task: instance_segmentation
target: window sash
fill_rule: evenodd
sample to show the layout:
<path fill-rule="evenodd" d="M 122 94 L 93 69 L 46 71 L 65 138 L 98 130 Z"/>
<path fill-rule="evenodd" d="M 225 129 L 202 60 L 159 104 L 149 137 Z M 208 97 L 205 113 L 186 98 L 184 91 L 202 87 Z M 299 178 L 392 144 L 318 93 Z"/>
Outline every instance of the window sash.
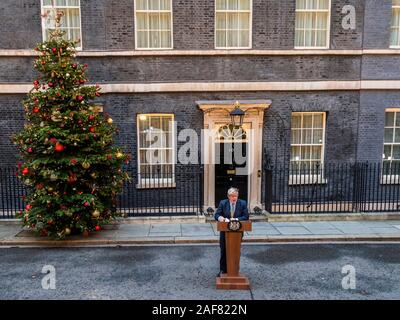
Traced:
<path fill-rule="evenodd" d="M 64 38 L 68 40 L 80 40 L 77 44 L 77 49 L 80 50 L 82 49 L 82 38 L 81 19 L 80 0 L 54 0 L 54 6 L 53 8 L 51 0 L 42 0 L 42 9 L 41 7 L 42 14 L 48 13 L 51 17 L 55 17 L 55 12 L 58 10 L 65 12 L 61 22 L 60 30 L 66 31 Z M 42 19 L 42 31 L 43 41 L 48 40 L 50 35 L 50 30 L 55 28 L 55 23 L 49 23 L 49 19 Z"/>
<path fill-rule="evenodd" d="M 392 9 L 391 30 L 391 39 L 390 46 L 394 48 L 399 48 L 400 46 L 400 3 L 398 0 L 397 2 L 394 0 L 393 2 Z"/>
<path fill-rule="evenodd" d="M 141 180 L 140 187 L 146 187 L 148 184 L 150 188 L 151 183 L 161 184 L 164 183 L 172 183 L 174 179 L 175 165 L 174 152 L 175 148 L 174 133 L 174 116 L 167 114 L 140 114 L 137 119 L 138 123 L 137 127 L 138 133 L 137 139 L 138 151 L 138 174 Z M 142 139 L 146 139 L 146 135 L 151 127 L 155 129 L 155 135 L 161 139 L 155 147 L 150 145 L 155 143 L 153 138 L 152 140 L 152 135 L 149 136 L 151 140 L 147 147 L 147 142 L 142 141 Z M 156 158 L 158 158 L 159 162 L 154 162 L 154 152 L 158 152 Z M 167 131 L 159 131 L 166 128 L 166 124 L 169 126 Z M 146 159 L 146 155 L 149 150 L 150 152 L 150 157 Z M 146 116 L 145 120 L 140 119 L 141 116 Z M 167 136 L 159 136 L 161 132 Z M 156 171 L 158 167 L 161 171 Z"/>
<path fill-rule="evenodd" d="M 154 50 L 173 49 L 173 27 L 172 0 L 135 0 L 135 46 L 137 50 Z"/>
<path fill-rule="evenodd" d="M 292 113 L 291 143 L 290 172 L 291 175 L 299 175 L 309 174 L 313 175 L 315 170 L 317 170 L 317 164 L 319 172 L 323 172 L 324 153 L 325 143 L 325 122 L 326 114 L 322 112 L 304 112 L 300 113 Z M 315 141 L 315 133 L 318 132 L 317 136 L 318 142 Z M 319 119 L 316 117 L 322 117 Z"/>
<path fill-rule="evenodd" d="M 296 11 L 295 34 L 295 48 L 299 49 L 314 48 L 320 48 L 324 49 L 329 48 L 330 18 L 330 0 L 296 0 Z"/>
<path fill-rule="evenodd" d="M 246 49 L 251 48 L 252 34 L 251 36 L 252 28 L 252 0 L 220 0 L 215 2 L 215 49 Z M 225 6 L 219 5 L 221 4 L 225 4 Z"/>

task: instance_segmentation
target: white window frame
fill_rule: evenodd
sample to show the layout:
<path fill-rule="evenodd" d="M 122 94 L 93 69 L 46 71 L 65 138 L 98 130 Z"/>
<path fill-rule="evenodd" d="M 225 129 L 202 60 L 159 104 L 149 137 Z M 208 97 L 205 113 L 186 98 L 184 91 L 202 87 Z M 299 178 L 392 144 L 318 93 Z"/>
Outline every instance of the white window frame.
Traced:
<path fill-rule="evenodd" d="M 312 184 L 323 184 L 327 183 L 327 179 L 324 176 L 324 169 L 325 147 L 326 125 L 326 112 L 316 112 L 292 112 L 291 116 L 296 115 L 302 115 L 302 124 L 303 122 L 303 115 L 322 115 L 322 125 L 323 123 L 322 132 L 322 145 L 321 150 L 320 169 L 320 173 L 316 174 L 293 174 L 291 170 L 291 164 L 293 160 L 291 159 L 292 147 L 313 146 L 321 146 L 321 144 L 314 144 L 316 143 L 308 144 L 300 143 L 294 144 L 290 143 L 289 176 L 289 185 Z M 292 131 L 293 129 L 291 125 L 291 135 L 290 139 L 292 139 Z M 301 133 L 304 129 L 301 124 Z M 314 126 L 312 126 L 312 130 L 314 130 Z M 300 138 L 300 142 L 303 140 Z M 294 160 L 295 162 L 299 160 Z"/>
<path fill-rule="evenodd" d="M 136 7 L 136 1 L 138 0 L 134 0 L 134 16 L 135 38 L 135 50 L 145 51 L 166 50 L 172 50 L 174 46 L 174 42 L 173 19 L 173 1 L 169 0 L 170 2 L 170 10 L 160 10 L 162 9 L 156 10 L 137 10 Z M 171 47 L 153 48 L 139 48 L 138 45 L 138 35 L 137 18 L 137 14 L 138 12 L 143 13 L 170 13 L 171 19 Z M 150 29 L 147 29 L 147 33 L 148 31 Z"/>
<path fill-rule="evenodd" d="M 384 162 L 390 161 L 391 164 L 393 160 L 400 160 L 400 159 L 394 159 L 384 160 L 384 149 L 386 145 L 392 146 L 395 145 L 399 145 L 400 147 L 400 142 L 390 142 L 392 143 L 385 142 L 385 135 L 383 139 L 382 161 L 382 168 L 380 184 L 400 184 L 400 175 L 398 174 L 387 174 L 389 175 L 384 174 Z M 394 118 L 394 124 L 396 124 L 396 118 L 400 116 L 400 108 L 387 108 L 389 109 L 385 109 L 385 119 L 386 117 L 386 113 L 395 113 Z M 400 129 L 395 126 L 396 127 L 393 127 L 395 131 Z M 386 127 L 386 122 L 384 128 L 393 128 L 391 127 Z M 395 139 L 395 135 L 394 133 L 393 139 Z"/>
<path fill-rule="evenodd" d="M 249 10 L 217 10 L 217 1 L 214 0 L 214 10 L 215 14 L 214 23 L 214 48 L 217 50 L 237 50 L 248 49 L 252 49 L 252 37 L 253 15 L 253 0 L 249 0 Z M 234 13 L 250 13 L 249 16 L 249 46 L 243 47 L 221 47 L 217 46 L 217 20 L 216 15 L 217 17 L 217 12 Z M 228 28 L 225 28 L 226 34 L 227 32 Z"/>
<path fill-rule="evenodd" d="M 398 37 L 397 42 L 399 42 L 395 45 L 390 44 L 390 48 L 394 48 L 396 49 L 400 48 L 400 25 L 396 26 L 392 26 L 391 24 L 391 31 L 390 40 L 392 36 L 393 29 L 397 28 L 398 30 Z M 400 12 L 400 3 L 395 5 L 393 1 L 392 2 L 392 18 L 395 10 L 399 10 Z"/>
<path fill-rule="evenodd" d="M 79 19 L 80 39 L 80 46 L 76 46 L 76 50 L 81 51 L 83 50 L 82 28 L 82 22 L 81 5 L 80 0 L 78 0 L 80 5 L 76 6 L 44 6 L 43 1 L 45 0 L 41 0 L 41 14 L 44 15 L 46 10 L 53 9 L 62 11 L 63 7 L 65 9 L 79 9 Z M 43 42 L 47 40 L 46 37 L 46 19 L 42 17 L 42 38 Z"/>
<path fill-rule="evenodd" d="M 139 177 L 141 172 L 140 151 L 146 149 L 159 150 L 159 148 L 141 148 L 140 145 L 141 140 L 140 135 L 140 126 L 139 121 L 142 116 L 150 117 L 154 117 L 167 116 L 171 117 L 172 130 L 171 135 L 171 148 L 164 148 L 172 151 L 172 163 L 163 163 L 172 165 L 172 178 L 164 178 L 160 179 L 156 178 L 140 178 L 135 188 L 141 189 L 156 188 L 172 188 L 176 187 L 175 176 L 176 154 L 176 136 L 175 115 L 171 113 L 138 113 L 136 121 L 137 125 L 137 172 Z M 162 163 L 159 165 L 163 165 Z"/>
<path fill-rule="evenodd" d="M 297 5 L 295 4 L 296 5 L 295 14 L 295 19 L 298 19 L 297 18 L 297 13 L 300 12 L 308 13 L 319 12 L 328 12 L 327 30 L 326 45 L 324 46 L 296 46 L 296 36 L 295 34 L 294 37 L 294 49 L 308 49 L 312 50 L 319 49 L 329 49 L 330 47 L 330 42 L 331 22 L 331 18 L 332 10 L 331 6 L 332 6 L 331 0 L 329 0 L 328 10 L 322 9 L 312 9 L 314 10 L 306 9 L 297 9 Z M 295 21 L 295 33 L 296 35 L 296 20 Z"/>

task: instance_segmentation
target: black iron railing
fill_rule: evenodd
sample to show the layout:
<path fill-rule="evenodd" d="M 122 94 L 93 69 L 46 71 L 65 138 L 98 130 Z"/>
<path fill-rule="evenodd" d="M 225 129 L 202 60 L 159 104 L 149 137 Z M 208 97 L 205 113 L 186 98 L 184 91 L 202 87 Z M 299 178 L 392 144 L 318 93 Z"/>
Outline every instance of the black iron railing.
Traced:
<path fill-rule="evenodd" d="M 293 168 L 288 165 L 265 166 L 264 170 L 262 188 L 263 208 L 270 213 L 335 213 L 358 212 L 400 212 L 400 164 L 383 165 L 379 163 L 372 163 L 326 163 L 306 170 Z M 123 193 L 118 197 L 116 209 L 128 216 L 165 215 L 190 215 L 203 213 L 203 168 L 199 165 L 175 165 L 173 169 L 169 166 L 143 167 L 140 172 L 135 168 L 125 168 L 132 180 L 124 185 Z M 27 190 L 16 176 L 16 170 L 12 168 L 0 168 L 0 219 L 15 218 L 17 213 L 24 208 L 24 196 Z"/>
<path fill-rule="evenodd" d="M 129 173 L 131 180 L 124 185 L 123 193 L 118 198 L 116 211 L 122 212 L 126 216 L 155 215 L 192 215 L 202 213 L 203 191 L 203 171 L 201 165 L 187 165 L 165 166 L 143 167 L 140 172 L 135 168 L 124 168 Z M 17 177 L 15 168 L 0 168 L 0 219 L 15 218 L 20 211 L 25 208 L 24 197 L 26 193 L 26 188 Z"/>
<path fill-rule="evenodd" d="M 119 198 L 117 209 L 129 216 L 152 215 L 192 215 L 202 213 L 203 191 L 203 171 L 201 166 L 197 165 L 156 166 L 156 165 L 151 167 L 145 166 L 139 171 L 135 168 L 127 168 L 126 170 L 131 178 L 130 182 L 125 184 L 123 193 Z"/>
<path fill-rule="evenodd" d="M 400 211 L 400 164 L 383 165 L 379 163 L 364 163 L 327 163 L 308 168 L 303 170 L 283 165 L 267 166 L 264 171 L 264 201 L 266 210 L 271 213 L 330 213 L 353 212 L 389 212 Z"/>

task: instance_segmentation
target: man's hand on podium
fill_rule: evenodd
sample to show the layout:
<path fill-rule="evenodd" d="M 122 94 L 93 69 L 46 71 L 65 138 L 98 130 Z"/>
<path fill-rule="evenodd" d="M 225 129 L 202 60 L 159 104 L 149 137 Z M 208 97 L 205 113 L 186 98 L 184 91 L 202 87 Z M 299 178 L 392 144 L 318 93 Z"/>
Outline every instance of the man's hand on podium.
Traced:
<path fill-rule="evenodd" d="M 218 221 L 223 222 L 228 222 L 231 221 L 227 218 L 222 217 L 224 216 L 220 216 L 218 219 Z"/>

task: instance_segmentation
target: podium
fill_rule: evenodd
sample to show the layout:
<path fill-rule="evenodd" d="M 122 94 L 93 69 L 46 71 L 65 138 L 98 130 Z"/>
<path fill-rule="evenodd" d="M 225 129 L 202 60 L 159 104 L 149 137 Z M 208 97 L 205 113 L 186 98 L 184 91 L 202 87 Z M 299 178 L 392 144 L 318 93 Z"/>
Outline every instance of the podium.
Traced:
<path fill-rule="evenodd" d="M 229 230 L 228 226 L 228 222 L 217 222 L 217 230 L 225 232 L 226 249 L 227 267 L 227 273 L 220 274 L 222 275 L 216 278 L 216 288 L 226 290 L 250 290 L 250 283 L 247 277 L 240 273 L 239 272 L 241 250 L 242 232 L 252 230 L 252 225 L 251 221 L 247 220 L 248 221 L 240 221 L 241 226 L 239 230 L 233 231 Z"/>

